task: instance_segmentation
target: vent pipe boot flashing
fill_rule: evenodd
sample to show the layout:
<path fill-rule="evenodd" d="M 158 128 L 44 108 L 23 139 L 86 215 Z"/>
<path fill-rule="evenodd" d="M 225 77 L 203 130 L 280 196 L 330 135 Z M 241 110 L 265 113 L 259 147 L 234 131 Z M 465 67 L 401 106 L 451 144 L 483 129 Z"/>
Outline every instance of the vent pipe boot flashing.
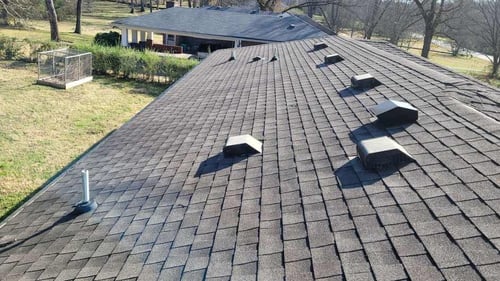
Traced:
<path fill-rule="evenodd" d="M 366 73 L 361 75 L 353 76 L 351 79 L 351 87 L 354 88 L 359 89 L 372 88 L 381 85 L 381 83 L 370 74 Z"/>
<path fill-rule="evenodd" d="M 89 180 L 89 174 L 88 170 L 82 170 L 82 200 L 75 206 L 74 213 L 79 214 L 85 213 L 96 209 L 97 208 L 97 204 L 95 201 L 91 200 L 90 201 Z"/>
<path fill-rule="evenodd" d="M 228 61 L 232 61 L 236 59 L 235 51 L 233 50 L 231 53 L 231 55 Z"/>
<path fill-rule="evenodd" d="M 321 41 L 322 42 L 318 42 L 313 45 L 313 49 L 316 50 L 314 51 L 327 48 L 328 46 L 325 42 Z"/>
<path fill-rule="evenodd" d="M 370 111 L 377 116 L 377 118 L 380 122 L 386 126 L 393 126 L 410 123 L 414 123 L 418 118 L 418 112 L 416 108 L 409 104 L 405 102 L 396 101 L 392 100 L 388 100 L 375 106 L 370 108 Z"/>
<path fill-rule="evenodd" d="M 254 57 L 252 58 L 252 62 L 254 62 L 262 60 L 263 58 L 259 56 Z"/>
<path fill-rule="evenodd" d="M 340 55 L 336 54 L 332 54 L 324 57 L 324 63 L 327 64 L 331 64 L 339 62 L 343 60 L 343 59 Z"/>
<path fill-rule="evenodd" d="M 261 142 L 250 135 L 246 134 L 247 135 L 242 135 L 229 137 L 223 150 L 224 156 L 228 157 L 233 156 L 238 156 L 249 155 L 262 152 L 262 142 Z"/>
<path fill-rule="evenodd" d="M 357 152 L 359 157 L 365 168 L 373 170 L 378 170 L 390 167 L 397 167 L 401 164 L 414 161 L 414 158 L 400 145 L 389 137 L 382 137 L 374 138 L 361 141 L 357 144 Z"/>
<path fill-rule="evenodd" d="M 279 59 L 277 55 L 277 48 L 274 48 L 274 52 L 273 56 L 270 61 L 273 62 L 273 61 L 277 61 Z"/>

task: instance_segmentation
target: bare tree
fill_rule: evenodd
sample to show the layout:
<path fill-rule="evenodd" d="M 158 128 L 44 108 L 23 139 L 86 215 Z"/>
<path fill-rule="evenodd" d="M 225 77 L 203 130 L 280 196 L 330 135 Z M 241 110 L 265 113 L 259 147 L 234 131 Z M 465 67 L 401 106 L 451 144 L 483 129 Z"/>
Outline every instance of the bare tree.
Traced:
<path fill-rule="evenodd" d="M 257 0 L 257 4 L 259 5 L 260 10 L 265 11 L 275 11 L 276 5 L 278 1 L 276 0 Z"/>
<path fill-rule="evenodd" d="M 371 39 L 372 36 L 375 29 L 387 10 L 391 5 L 393 1 L 391 0 L 368 0 L 370 1 L 362 0 L 356 1 L 356 5 L 350 8 L 351 13 L 362 23 L 362 27 L 365 39 Z"/>
<path fill-rule="evenodd" d="M 5 24 L 9 24 L 13 21 L 15 24 L 19 23 L 23 23 L 23 22 L 33 18 L 40 18 L 40 10 L 29 0 L 0 0 L 0 18 Z"/>
<path fill-rule="evenodd" d="M 48 16 L 50 26 L 51 38 L 52 41 L 60 41 L 58 27 L 57 16 L 53 0 L 45 0 Z"/>
<path fill-rule="evenodd" d="M 474 49 L 473 42 L 475 41 L 474 36 L 475 31 L 472 31 L 470 27 L 474 24 L 471 13 L 473 12 L 474 8 L 472 0 L 467 0 L 462 3 L 462 7 L 455 12 L 452 17 L 442 25 L 437 32 L 439 35 L 443 35 L 451 40 L 450 43 L 451 51 L 453 56 L 458 56 L 461 50 L 465 48 L 470 49 Z"/>
<path fill-rule="evenodd" d="M 438 27 L 449 19 L 450 14 L 456 11 L 462 4 L 462 0 L 451 1 L 441 0 L 413 0 L 417 6 L 421 16 L 424 22 L 424 39 L 422 51 L 421 56 L 428 58 L 431 47 L 432 39 L 435 34 Z"/>
<path fill-rule="evenodd" d="M 500 0 L 485 0 L 481 1 L 477 1 L 476 5 L 480 16 L 475 18 L 479 31 L 477 34 L 480 40 L 480 50 L 489 55 L 489 58 L 492 63 L 492 70 L 489 76 L 494 77 L 498 75 L 500 64 Z"/>
<path fill-rule="evenodd" d="M 342 0 L 341 0 L 336 3 L 329 4 L 324 7 L 319 8 L 324 20 L 327 27 L 337 33 L 340 29 L 346 25 L 346 16 L 348 12 L 343 6 Z"/>
<path fill-rule="evenodd" d="M 82 4 L 83 0 L 77 0 L 76 5 L 76 22 L 75 29 L 74 33 L 81 34 L 81 26 L 82 8 Z"/>
<path fill-rule="evenodd" d="M 384 17 L 382 17 L 379 23 L 377 28 L 377 32 L 384 36 L 388 38 L 390 43 L 397 45 L 402 38 L 407 35 L 410 29 L 416 25 L 421 19 L 418 15 L 418 12 L 416 7 L 412 0 L 408 0 L 394 1 L 388 8 L 386 12 Z"/>

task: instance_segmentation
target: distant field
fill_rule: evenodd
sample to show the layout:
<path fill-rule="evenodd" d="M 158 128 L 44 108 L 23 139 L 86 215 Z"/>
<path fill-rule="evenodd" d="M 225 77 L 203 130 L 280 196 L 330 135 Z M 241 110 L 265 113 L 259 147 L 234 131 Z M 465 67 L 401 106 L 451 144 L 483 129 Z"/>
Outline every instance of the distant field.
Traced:
<path fill-rule="evenodd" d="M 487 60 L 475 57 L 457 56 L 455 57 L 450 54 L 445 54 L 451 52 L 451 50 L 435 44 L 433 44 L 430 50 L 438 52 L 431 52 L 429 59 L 430 61 L 459 73 L 470 76 L 488 83 L 496 87 L 500 87 L 500 78 L 492 79 L 488 77 L 489 72 L 492 64 Z M 421 50 L 423 44 L 423 40 L 415 40 L 409 45 L 399 46 L 403 49 L 415 55 L 420 56 Z M 350 33 L 346 31 L 342 31 L 340 34 L 346 37 L 350 37 Z M 358 33 L 354 33 L 354 38 L 362 38 L 362 34 Z M 383 40 L 383 38 L 373 38 L 377 40 Z"/>
<path fill-rule="evenodd" d="M 430 52 L 429 60 L 437 64 L 448 68 L 456 72 L 477 78 L 497 87 L 500 87 L 500 78 L 494 79 L 487 78 L 491 68 L 491 63 L 487 60 L 475 57 L 471 57 L 460 55 L 455 57 L 450 54 L 438 53 L 439 52 L 450 52 L 450 49 L 444 48 L 440 46 L 433 44 L 431 49 L 438 52 Z M 422 47 L 422 40 L 411 44 L 412 49 L 402 48 L 415 55 L 420 55 L 420 50 Z"/>
<path fill-rule="evenodd" d="M 74 20 L 61 21 L 58 26 L 60 33 L 61 41 L 71 43 L 88 42 L 92 41 L 96 33 L 105 32 L 112 30 L 111 22 L 118 19 L 140 14 L 139 13 L 131 14 L 129 6 L 125 4 L 108 1 L 93 1 L 91 13 L 84 11 L 82 17 L 82 34 L 74 34 L 75 24 Z M 50 40 L 50 32 L 47 21 L 34 20 L 30 22 L 26 29 L 8 28 L 2 27 L 0 30 L 0 35 L 15 37 L 19 39 L 46 40 Z M 120 31 L 116 29 L 113 31 Z"/>

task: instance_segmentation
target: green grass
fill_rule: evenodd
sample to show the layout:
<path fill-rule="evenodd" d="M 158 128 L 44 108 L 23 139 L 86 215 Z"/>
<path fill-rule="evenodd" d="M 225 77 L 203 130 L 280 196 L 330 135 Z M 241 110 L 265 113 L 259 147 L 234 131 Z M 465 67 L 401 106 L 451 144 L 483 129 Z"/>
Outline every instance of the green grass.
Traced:
<path fill-rule="evenodd" d="M 125 122 L 162 92 L 166 86 L 129 80 L 120 80 L 107 77 L 95 77 L 94 81 L 69 90 L 59 90 L 34 84 L 37 78 L 36 65 L 10 61 L 0 61 L 0 89 L 0 152 L 0 219 L 13 207 L 88 148 Z"/>

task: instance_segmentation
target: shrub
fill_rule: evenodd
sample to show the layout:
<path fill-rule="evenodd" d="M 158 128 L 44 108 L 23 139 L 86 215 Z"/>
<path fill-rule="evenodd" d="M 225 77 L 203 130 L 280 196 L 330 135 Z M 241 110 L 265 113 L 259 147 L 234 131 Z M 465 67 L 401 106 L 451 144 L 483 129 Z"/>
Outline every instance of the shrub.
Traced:
<path fill-rule="evenodd" d="M 111 31 L 107 33 L 97 33 L 94 39 L 94 43 L 99 45 L 106 46 L 117 46 L 119 45 L 121 40 L 121 35 L 117 32 Z"/>
<path fill-rule="evenodd" d="M 29 62 L 36 62 L 37 60 L 38 53 L 41 52 L 52 50 L 61 47 L 58 43 L 49 41 L 50 42 L 44 41 L 46 42 L 40 41 L 35 41 L 28 39 L 24 39 L 23 42 L 24 45 L 23 48 L 25 50 L 24 55 L 21 59 L 21 60 Z"/>
<path fill-rule="evenodd" d="M 0 58 L 8 59 L 9 60 L 17 58 L 21 53 L 21 47 L 22 49 L 21 43 L 17 42 L 15 38 L 11 38 L 4 36 L 0 36 Z"/>
<path fill-rule="evenodd" d="M 169 57 L 161 57 L 151 52 L 143 52 L 121 47 L 112 47 L 93 44 L 91 45 L 85 45 L 75 46 L 75 48 L 81 51 L 90 52 L 93 54 L 93 69 L 95 73 L 102 74 L 110 74 L 121 77 L 142 79 L 151 81 L 156 80 L 163 80 L 167 82 L 173 82 L 181 77 L 199 62 L 192 60 Z"/>

